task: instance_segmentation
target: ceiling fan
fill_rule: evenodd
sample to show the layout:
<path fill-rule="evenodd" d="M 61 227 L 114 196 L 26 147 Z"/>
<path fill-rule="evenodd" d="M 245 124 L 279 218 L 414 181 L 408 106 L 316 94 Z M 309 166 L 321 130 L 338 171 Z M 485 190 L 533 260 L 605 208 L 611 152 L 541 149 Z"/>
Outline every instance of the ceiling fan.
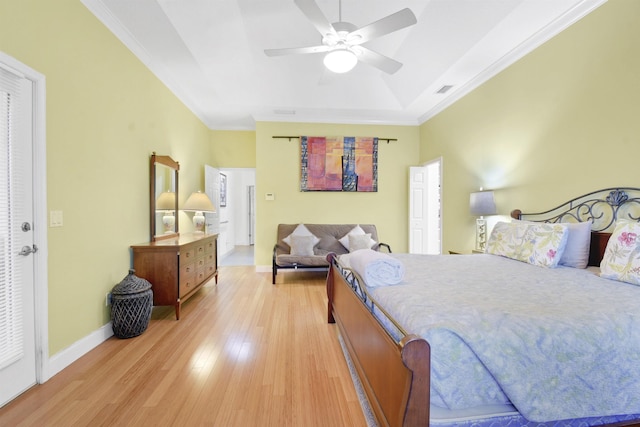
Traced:
<path fill-rule="evenodd" d="M 294 2 L 319 32 L 322 36 L 322 44 L 317 46 L 275 49 L 267 49 L 263 52 L 268 56 L 278 56 L 292 54 L 326 53 L 324 60 L 325 66 L 332 71 L 339 73 L 343 73 L 352 69 L 359 61 L 375 67 L 389 74 L 395 73 L 402 67 L 402 63 L 362 46 L 362 44 L 371 40 L 410 26 L 417 23 L 417 19 L 411 10 L 407 8 L 401 10 L 377 21 L 359 28 L 348 22 L 343 22 L 341 14 L 341 0 L 339 7 L 339 22 L 331 24 L 320 9 L 315 0 L 294 0 Z"/>

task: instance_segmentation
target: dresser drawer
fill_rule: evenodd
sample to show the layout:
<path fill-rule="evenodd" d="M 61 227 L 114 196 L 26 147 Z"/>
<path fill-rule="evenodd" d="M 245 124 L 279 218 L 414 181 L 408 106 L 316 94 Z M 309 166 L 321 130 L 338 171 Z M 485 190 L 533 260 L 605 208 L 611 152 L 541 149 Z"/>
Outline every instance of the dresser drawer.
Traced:
<path fill-rule="evenodd" d="M 200 270 L 205 268 L 204 267 L 206 263 L 206 259 L 204 256 L 196 259 L 195 266 L 196 264 L 196 270 Z"/>
<path fill-rule="evenodd" d="M 198 283 L 200 282 L 197 278 L 196 272 L 180 277 L 180 283 L 179 296 L 182 297 L 197 287 Z"/>
<path fill-rule="evenodd" d="M 196 279 L 198 283 L 200 283 L 207 277 L 206 272 L 204 265 L 203 266 L 197 269 L 196 272 Z"/>
<path fill-rule="evenodd" d="M 206 246 L 203 244 L 201 244 L 195 247 L 195 249 L 196 257 L 200 257 L 204 255 Z"/>
<path fill-rule="evenodd" d="M 216 245 L 216 241 L 213 239 L 209 239 L 205 244 L 205 252 L 208 253 L 213 253 L 215 249 Z"/>
<path fill-rule="evenodd" d="M 195 262 L 191 262 L 181 265 L 179 276 L 179 296 L 181 297 L 192 289 L 197 284 L 196 277 L 197 277 L 196 270 L 197 270 Z"/>
<path fill-rule="evenodd" d="M 207 267 L 211 267 L 215 268 L 216 261 L 216 257 L 214 253 L 209 253 L 205 255 L 204 262 Z"/>
<path fill-rule="evenodd" d="M 196 246 L 190 245 L 180 250 L 181 264 L 186 264 L 190 262 L 196 258 Z"/>
<path fill-rule="evenodd" d="M 205 269 L 205 277 L 209 277 L 210 276 L 216 272 L 216 268 L 215 264 L 206 264 Z"/>

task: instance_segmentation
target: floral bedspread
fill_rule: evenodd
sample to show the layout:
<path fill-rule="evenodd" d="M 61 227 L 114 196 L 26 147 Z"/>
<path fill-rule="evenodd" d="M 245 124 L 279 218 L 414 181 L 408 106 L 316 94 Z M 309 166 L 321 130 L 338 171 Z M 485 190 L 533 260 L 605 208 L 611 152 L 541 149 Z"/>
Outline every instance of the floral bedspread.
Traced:
<path fill-rule="evenodd" d="M 552 269 L 538 267 L 493 255 L 466 255 L 436 256 L 391 254 L 405 264 L 406 271 L 404 284 L 370 289 L 374 298 L 410 332 L 423 336 L 429 341 L 432 350 L 431 403 L 451 410 L 486 404 L 502 404 L 510 402 L 530 421 L 545 421 L 608 415 L 640 413 L 640 287 L 601 278 L 586 270 L 563 267 Z"/>

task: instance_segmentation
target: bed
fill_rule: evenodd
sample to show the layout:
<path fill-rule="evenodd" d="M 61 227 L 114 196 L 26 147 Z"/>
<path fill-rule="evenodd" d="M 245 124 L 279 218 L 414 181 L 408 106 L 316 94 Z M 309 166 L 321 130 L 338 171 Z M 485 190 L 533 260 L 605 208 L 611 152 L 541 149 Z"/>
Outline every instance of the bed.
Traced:
<path fill-rule="evenodd" d="M 328 321 L 336 324 L 379 426 L 517 426 L 640 425 L 640 294 L 639 269 L 619 268 L 608 260 L 622 252 L 612 242 L 629 241 L 640 219 L 640 189 L 619 187 L 596 191 L 573 199 L 553 209 L 537 213 L 512 212 L 513 221 L 497 223 L 488 244 L 488 254 L 468 255 L 428 255 L 388 254 L 405 269 L 402 282 L 392 286 L 366 286 L 361 269 L 352 268 L 347 257 L 327 256 L 332 264 L 327 277 Z M 551 269 L 529 252 L 526 262 L 503 253 L 505 236 L 514 230 L 543 230 L 561 229 L 561 249 Z M 590 243 L 580 257 L 588 267 L 574 266 L 574 259 L 560 257 L 574 240 L 569 240 L 570 230 L 586 228 Z M 604 257 L 602 271 L 595 271 Z M 607 248 L 612 233 L 616 237 Z M 637 260 L 637 254 L 625 254 Z M 545 255 L 555 253 L 545 248 Z"/>

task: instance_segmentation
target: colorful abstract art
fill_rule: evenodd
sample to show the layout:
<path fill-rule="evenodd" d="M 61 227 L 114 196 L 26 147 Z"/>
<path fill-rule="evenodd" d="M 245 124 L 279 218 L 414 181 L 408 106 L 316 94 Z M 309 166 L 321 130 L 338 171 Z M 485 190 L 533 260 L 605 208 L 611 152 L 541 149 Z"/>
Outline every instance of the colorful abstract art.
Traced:
<path fill-rule="evenodd" d="M 378 138 L 374 137 L 325 137 L 301 136 L 301 191 L 332 191 L 355 192 L 377 192 L 377 172 Z"/>

